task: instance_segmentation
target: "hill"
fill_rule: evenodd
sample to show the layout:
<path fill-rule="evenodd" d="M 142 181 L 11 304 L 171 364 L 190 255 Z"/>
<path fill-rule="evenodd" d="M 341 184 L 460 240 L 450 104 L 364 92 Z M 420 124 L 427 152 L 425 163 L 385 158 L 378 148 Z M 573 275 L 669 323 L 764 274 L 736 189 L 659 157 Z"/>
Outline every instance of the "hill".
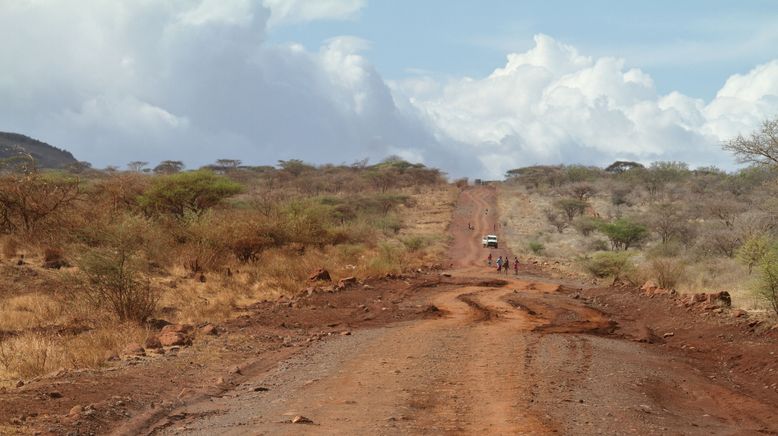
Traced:
<path fill-rule="evenodd" d="M 0 132 L 0 159 L 4 159 L 18 155 L 20 151 L 28 153 L 34 157 L 41 168 L 61 168 L 74 163 L 78 162 L 70 152 L 63 150 L 21 134 L 5 132 Z"/>

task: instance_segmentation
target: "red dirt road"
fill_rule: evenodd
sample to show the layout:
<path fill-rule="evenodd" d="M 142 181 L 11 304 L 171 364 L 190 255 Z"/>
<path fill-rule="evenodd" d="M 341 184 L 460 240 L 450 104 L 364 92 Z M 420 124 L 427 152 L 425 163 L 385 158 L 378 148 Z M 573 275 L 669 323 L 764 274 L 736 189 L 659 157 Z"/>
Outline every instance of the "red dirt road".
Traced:
<path fill-rule="evenodd" d="M 407 276 L 396 280 L 372 282 L 373 288 L 358 288 L 257 305 L 252 316 L 243 317 L 224 327 L 229 333 L 175 357 L 147 361 L 103 373 L 85 373 L 31 384 L 0 397 L 0 417 L 19 416 L 21 404 L 28 410 L 29 428 L 56 434 L 305 434 L 349 435 L 386 434 L 569 434 L 573 435 L 672 434 L 778 434 L 778 331 L 723 313 L 695 313 L 668 297 L 649 298 L 629 289 L 597 289 L 549 280 L 535 267 L 522 265 L 518 275 L 501 275 L 484 264 L 488 254 L 514 257 L 506 249 L 492 250 L 481 247 L 482 235 L 496 232 L 495 190 L 484 187 L 462 191 L 451 227 L 451 271 Z M 93 415 L 76 419 L 64 417 L 73 404 L 95 403 Z M 44 399 L 54 383 L 64 397 L 58 400 Z M 117 409 L 119 394 L 130 407 Z M 297 416 L 304 416 L 311 422 L 291 423 Z"/>

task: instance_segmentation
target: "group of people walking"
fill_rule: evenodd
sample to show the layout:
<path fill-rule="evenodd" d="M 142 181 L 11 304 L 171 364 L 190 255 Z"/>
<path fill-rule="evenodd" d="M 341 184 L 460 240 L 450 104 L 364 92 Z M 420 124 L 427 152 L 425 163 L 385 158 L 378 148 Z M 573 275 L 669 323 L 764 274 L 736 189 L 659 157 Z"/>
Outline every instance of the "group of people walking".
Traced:
<path fill-rule="evenodd" d="M 510 269 L 511 263 L 507 255 L 503 260 L 503 256 L 499 256 L 495 263 L 497 267 L 497 272 L 499 273 L 503 272 L 507 275 Z M 517 257 L 514 257 L 513 264 L 514 274 L 518 274 L 519 261 Z M 491 253 L 489 253 L 487 260 L 488 265 L 491 267 L 492 265 L 493 257 Z"/>

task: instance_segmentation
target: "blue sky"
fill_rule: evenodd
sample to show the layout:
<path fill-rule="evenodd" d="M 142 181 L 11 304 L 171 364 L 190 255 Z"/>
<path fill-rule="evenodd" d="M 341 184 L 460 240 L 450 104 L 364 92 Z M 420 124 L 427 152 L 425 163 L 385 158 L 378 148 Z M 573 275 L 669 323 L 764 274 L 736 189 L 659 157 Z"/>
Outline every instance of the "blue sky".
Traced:
<path fill-rule="evenodd" d="M 507 169 L 536 164 L 585 164 L 605 166 L 616 160 L 653 161 L 682 160 L 694 166 L 715 165 L 730 170 L 738 167 L 721 143 L 754 130 L 766 119 L 778 118 L 778 1 L 472 1 L 414 0 L 79 0 L 77 9 L 71 0 L 1 0 L 0 15 L 0 130 L 26 134 L 67 150 L 99 167 L 136 161 L 183 160 L 190 169 L 226 157 L 258 165 L 275 164 L 278 160 L 301 159 L 311 163 L 348 163 L 367 158 L 374 162 L 391 155 L 441 168 L 453 176 L 500 177 Z"/>
<path fill-rule="evenodd" d="M 778 3 L 770 0 L 726 1 L 721 0 L 647 1 L 521 1 L 499 0 L 474 1 L 452 0 L 374 0 L 367 2 L 355 17 L 343 20 L 329 20 L 292 24 L 269 29 L 269 41 L 278 43 L 297 41 L 314 51 L 327 39 L 342 35 L 353 35 L 370 41 L 371 47 L 367 56 L 387 80 L 404 78 L 417 68 L 439 76 L 484 76 L 503 64 L 507 53 L 525 51 L 533 45 L 533 35 L 543 33 L 576 47 L 589 56 L 614 56 L 624 58 L 629 66 L 640 68 L 654 78 L 658 91 L 662 93 L 678 90 L 690 96 L 711 99 L 728 77 L 735 73 L 745 73 L 756 65 L 778 58 Z"/>

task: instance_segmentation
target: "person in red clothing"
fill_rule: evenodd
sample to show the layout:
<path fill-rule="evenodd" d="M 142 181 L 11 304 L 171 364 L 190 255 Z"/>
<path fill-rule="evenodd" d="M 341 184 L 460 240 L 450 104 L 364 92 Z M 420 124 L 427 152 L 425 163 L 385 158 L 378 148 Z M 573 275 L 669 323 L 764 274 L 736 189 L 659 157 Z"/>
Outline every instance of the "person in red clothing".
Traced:
<path fill-rule="evenodd" d="M 491 266 L 492 262 L 492 255 L 490 252 L 487 259 L 488 266 Z"/>
<path fill-rule="evenodd" d="M 516 258 L 515 256 L 513 265 L 514 269 L 514 274 L 517 275 L 518 275 L 518 270 L 519 262 L 517 256 Z"/>

